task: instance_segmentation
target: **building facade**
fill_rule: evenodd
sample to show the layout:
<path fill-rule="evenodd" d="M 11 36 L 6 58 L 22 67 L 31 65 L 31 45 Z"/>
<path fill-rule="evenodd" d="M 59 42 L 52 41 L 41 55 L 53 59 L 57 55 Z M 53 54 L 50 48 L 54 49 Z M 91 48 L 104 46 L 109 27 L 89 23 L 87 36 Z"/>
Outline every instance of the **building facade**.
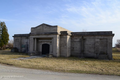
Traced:
<path fill-rule="evenodd" d="M 114 35 L 112 32 L 113 31 L 109 31 L 91 32 L 72 32 L 68 30 L 58 26 L 52 26 L 44 23 L 36 27 L 32 27 L 31 30 L 32 31 L 28 34 L 16 34 L 12 37 L 14 37 L 14 47 L 16 47 L 17 48 L 19 52 L 25 52 L 29 54 L 30 55 L 52 55 L 56 57 L 67 57 L 71 56 L 84 57 L 91 57 L 103 59 L 112 59 L 112 39 Z"/>

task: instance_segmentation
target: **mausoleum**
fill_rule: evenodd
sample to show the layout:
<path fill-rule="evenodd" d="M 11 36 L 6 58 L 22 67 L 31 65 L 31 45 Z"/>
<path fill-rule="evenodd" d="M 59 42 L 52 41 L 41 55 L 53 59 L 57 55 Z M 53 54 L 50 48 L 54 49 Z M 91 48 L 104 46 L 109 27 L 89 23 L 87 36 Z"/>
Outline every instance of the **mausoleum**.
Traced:
<path fill-rule="evenodd" d="M 16 34 L 12 37 L 14 37 L 14 47 L 16 47 L 17 48 L 19 52 L 25 52 L 29 54 L 30 55 L 52 55 L 56 57 L 67 57 L 71 56 L 84 57 L 91 57 L 103 59 L 112 59 L 112 39 L 114 35 L 112 32 L 113 31 L 105 31 L 87 32 L 72 32 L 59 26 L 53 26 L 46 24 L 42 24 L 38 26 L 34 27 L 31 28 L 31 32 L 28 34 Z"/>

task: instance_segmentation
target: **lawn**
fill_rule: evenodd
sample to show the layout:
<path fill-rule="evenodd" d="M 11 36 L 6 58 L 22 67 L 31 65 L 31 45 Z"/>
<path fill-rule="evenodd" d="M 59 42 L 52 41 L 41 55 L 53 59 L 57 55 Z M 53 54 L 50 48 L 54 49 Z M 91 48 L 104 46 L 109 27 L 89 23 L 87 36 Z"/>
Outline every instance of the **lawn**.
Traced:
<path fill-rule="evenodd" d="M 1 50 L 0 53 L 0 63 L 10 65 L 21 67 L 37 69 L 48 70 L 62 72 L 80 73 L 84 73 L 99 74 L 115 75 L 119 75 L 120 77 L 120 52 L 116 50 L 118 49 L 113 48 L 113 59 L 115 60 L 105 60 L 91 59 L 87 59 L 89 58 L 82 59 L 74 57 L 65 58 L 59 57 L 61 58 L 48 58 L 46 57 L 42 58 L 38 58 L 23 60 L 17 60 L 14 58 L 25 57 L 29 57 L 26 55 L 22 55 L 22 53 L 13 53 L 8 50 L 3 50 L 5 51 Z"/>

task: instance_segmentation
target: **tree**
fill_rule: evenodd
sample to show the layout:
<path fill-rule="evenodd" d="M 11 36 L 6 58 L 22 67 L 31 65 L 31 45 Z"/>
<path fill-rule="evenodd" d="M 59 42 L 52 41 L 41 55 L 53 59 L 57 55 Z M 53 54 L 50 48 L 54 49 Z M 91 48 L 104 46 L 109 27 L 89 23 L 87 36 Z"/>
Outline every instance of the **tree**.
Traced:
<path fill-rule="evenodd" d="M 120 48 L 120 38 L 118 41 L 117 39 L 117 44 L 115 46 L 118 48 Z"/>
<path fill-rule="evenodd" d="M 13 47 L 13 40 L 12 39 L 10 40 L 9 41 L 7 45 L 8 48 L 12 49 Z"/>
<path fill-rule="evenodd" d="M 0 37 L 1 35 L 0 40 L 0 47 L 3 48 L 3 46 L 7 45 L 7 44 L 9 40 L 9 36 L 7 28 L 5 24 L 5 22 L 0 22 L 1 27 L 2 31 L 1 29 L 1 33 Z"/>

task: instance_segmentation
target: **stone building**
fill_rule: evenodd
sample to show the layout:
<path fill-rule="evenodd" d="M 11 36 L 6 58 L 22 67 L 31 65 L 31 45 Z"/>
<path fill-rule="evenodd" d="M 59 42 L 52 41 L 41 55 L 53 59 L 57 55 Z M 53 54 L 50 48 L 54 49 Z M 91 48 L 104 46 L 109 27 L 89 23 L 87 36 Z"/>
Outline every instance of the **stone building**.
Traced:
<path fill-rule="evenodd" d="M 112 59 L 112 39 L 114 35 L 112 32 L 113 31 L 108 31 L 90 32 L 72 32 L 68 30 L 58 26 L 52 26 L 44 23 L 36 27 L 32 27 L 31 30 L 32 31 L 28 34 L 16 34 L 12 37 L 14 37 L 14 47 L 16 47 L 17 48 L 19 52 L 25 52 L 30 54 L 28 55 L 52 55 L 56 57 L 61 57 L 59 56 L 66 57 L 72 56 L 83 57 L 90 57 L 106 59 Z"/>

